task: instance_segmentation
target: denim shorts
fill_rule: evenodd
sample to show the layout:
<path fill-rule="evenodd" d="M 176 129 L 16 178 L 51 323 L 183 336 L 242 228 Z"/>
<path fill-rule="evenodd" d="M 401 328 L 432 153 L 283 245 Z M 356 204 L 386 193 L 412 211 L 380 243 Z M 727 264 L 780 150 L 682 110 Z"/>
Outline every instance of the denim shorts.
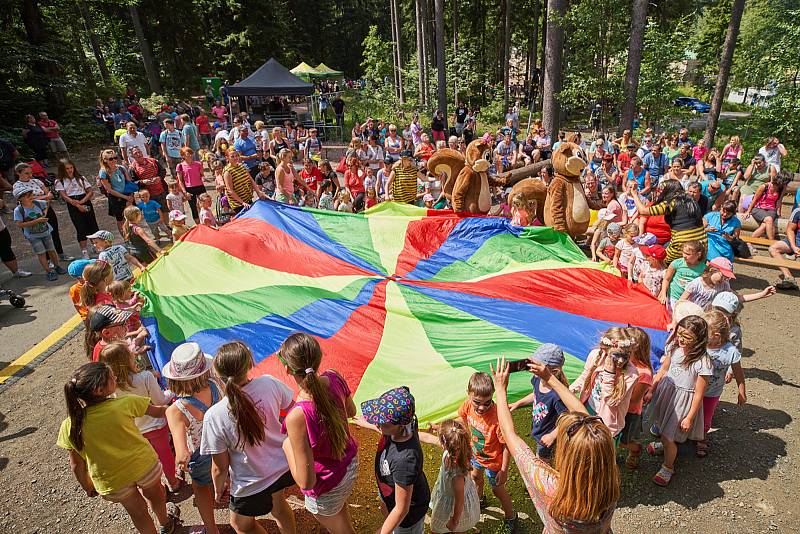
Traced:
<path fill-rule="evenodd" d="M 497 487 L 498 483 L 497 480 L 497 476 L 498 472 L 490 469 L 486 467 L 479 464 L 475 458 L 471 458 L 470 462 L 473 468 L 480 470 L 485 472 L 488 479 L 491 487 Z"/>
<path fill-rule="evenodd" d="M 31 245 L 33 250 L 34 254 L 44 254 L 48 251 L 55 251 L 55 246 L 51 234 L 46 235 L 41 237 L 29 237 L 27 238 Z"/>
<path fill-rule="evenodd" d="M 212 484 L 211 470 L 212 460 L 212 455 L 201 455 L 198 450 L 192 454 L 188 465 L 190 474 L 192 479 L 192 483 L 205 486 Z"/>

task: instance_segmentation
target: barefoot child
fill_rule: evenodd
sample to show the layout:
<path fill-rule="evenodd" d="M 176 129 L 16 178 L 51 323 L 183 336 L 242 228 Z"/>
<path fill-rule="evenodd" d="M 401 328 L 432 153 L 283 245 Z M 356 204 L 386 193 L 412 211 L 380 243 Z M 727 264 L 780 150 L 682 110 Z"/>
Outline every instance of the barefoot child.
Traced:
<path fill-rule="evenodd" d="M 155 533 L 156 529 L 148 510 L 148 505 L 155 515 L 162 534 L 176 533 L 179 522 L 177 516 L 168 513 L 165 493 L 161 480 L 163 471 L 155 451 L 136 426 L 134 418 L 146 415 L 156 418 L 164 417 L 166 406 L 153 406 L 147 398 L 136 395 L 112 398 L 117 386 L 115 375 L 105 363 L 86 363 L 76 370 L 64 386 L 64 393 L 69 417 L 62 422 L 56 445 L 69 451 L 71 470 L 89 498 L 99 494 L 105 501 L 122 503 L 138 532 Z"/>
<path fill-rule="evenodd" d="M 653 388 L 645 395 L 644 403 L 650 403 L 651 419 L 660 432 L 660 442 L 651 442 L 647 447 L 647 452 L 652 456 L 664 454 L 662 466 L 653 478 L 655 484 L 667 487 L 674 473 L 674 464 L 677 454 L 677 444 L 682 443 L 688 439 L 698 441 L 704 439 L 703 426 L 704 422 L 703 399 L 708 382 L 712 374 L 711 363 L 706 353 L 707 335 L 707 323 L 700 317 L 691 315 L 681 319 L 667 341 L 667 348 L 662 365 L 653 380 Z"/>
<path fill-rule="evenodd" d="M 470 476 L 471 443 L 472 437 L 461 421 L 449 419 L 438 425 L 438 439 L 432 435 L 420 431 L 420 440 L 444 448 L 438 477 L 431 496 L 431 532 L 436 533 L 465 533 L 470 531 L 480 519 L 480 504 L 476 486 Z"/>
<path fill-rule="evenodd" d="M 707 435 L 711 427 L 713 416 L 726 382 L 726 376 L 731 370 L 738 387 L 738 406 L 744 406 L 747 401 L 744 372 L 740 362 L 742 353 L 729 341 L 730 331 L 727 318 L 722 311 L 709 311 L 703 316 L 708 326 L 708 340 L 706 348 L 712 367 L 712 375 L 709 380 L 703 398 L 703 439 L 697 442 L 696 455 L 701 458 L 708 455 L 708 442 Z"/>
<path fill-rule="evenodd" d="M 537 457 L 550 461 L 555 450 L 556 424 L 559 416 L 566 411 L 566 407 L 559 396 L 545 383 L 535 374 L 531 380 L 533 392 L 508 406 L 512 411 L 522 406 L 533 404 L 531 437 L 537 442 Z M 563 372 L 564 358 L 563 350 L 558 345 L 547 343 L 539 346 L 530 358 L 547 366 L 552 374 L 566 386 L 569 385 L 566 377 Z"/>
<path fill-rule="evenodd" d="M 126 342 L 114 341 L 106 346 L 100 353 L 99 361 L 107 364 L 111 369 L 117 380 L 116 394 L 118 398 L 131 395 L 136 395 L 149 398 L 153 405 L 168 405 L 170 400 L 161 389 L 155 376 L 150 372 L 139 367 L 136 360 L 136 356 Z M 156 418 L 145 415 L 135 419 L 135 423 L 142 435 L 150 442 L 157 454 L 163 468 L 171 492 L 176 491 L 180 485 L 180 481 L 175 475 L 175 459 L 170 445 L 169 432 L 166 419 L 162 417 Z"/>
<path fill-rule="evenodd" d="M 218 530 L 214 518 L 214 501 L 211 472 L 211 455 L 200 455 L 200 446 L 205 412 L 220 399 L 220 390 L 211 378 L 212 358 L 204 354 L 195 342 L 180 344 L 172 353 L 170 361 L 163 368 L 162 375 L 167 381 L 168 388 L 176 395 L 176 401 L 166 410 L 166 416 L 175 449 L 175 464 L 180 471 L 189 472 L 192 480 L 192 487 L 197 508 L 207 534 L 218 534 Z"/>
<path fill-rule="evenodd" d="M 483 372 L 476 372 L 470 378 L 467 389 L 468 397 L 461 406 L 458 413 L 473 437 L 472 443 L 473 451 L 471 476 L 477 487 L 479 496 L 483 496 L 484 472 L 489 481 L 492 491 L 499 500 L 503 509 L 506 529 L 513 531 L 517 522 L 517 516 L 505 484 L 507 480 L 510 455 L 499 427 L 497 408 L 493 400 L 494 386 L 490 376 Z"/>
<path fill-rule="evenodd" d="M 131 265 L 139 269 L 143 269 L 144 267 L 139 260 L 129 253 L 126 247 L 122 245 L 113 245 L 114 235 L 109 231 L 101 230 L 88 236 L 96 250 L 99 252 L 98 259 L 108 262 L 112 266 L 114 280 L 132 280 L 134 277 L 131 269 Z"/>

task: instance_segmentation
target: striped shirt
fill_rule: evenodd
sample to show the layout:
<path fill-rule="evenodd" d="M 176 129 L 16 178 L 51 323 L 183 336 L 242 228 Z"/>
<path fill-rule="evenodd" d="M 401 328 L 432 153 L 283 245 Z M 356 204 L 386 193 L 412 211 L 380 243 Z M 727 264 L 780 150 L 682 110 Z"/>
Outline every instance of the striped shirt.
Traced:
<path fill-rule="evenodd" d="M 252 181 L 249 171 L 242 163 L 234 165 L 229 163 L 224 169 L 224 173 L 230 173 L 233 190 L 239 198 L 248 203 L 252 201 L 253 192 Z M 226 192 L 231 208 L 236 209 L 243 205 L 236 201 L 232 196 L 226 185 Z"/>
<path fill-rule="evenodd" d="M 415 166 L 405 167 L 399 166 L 394 169 L 395 177 L 392 185 L 394 202 L 413 204 L 416 200 L 418 175 L 418 171 Z"/>
<path fill-rule="evenodd" d="M 670 227 L 671 237 L 667 250 L 666 265 L 670 264 L 674 260 L 682 256 L 682 248 L 684 243 L 691 241 L 699 241 L 705 245 L 707 241 L 707 237 L 699 205 L 695 215 L 673 200 L 668 202 L 660 202 L 649 207 L 649 215 L 664 215 L 666 220 Z"/>

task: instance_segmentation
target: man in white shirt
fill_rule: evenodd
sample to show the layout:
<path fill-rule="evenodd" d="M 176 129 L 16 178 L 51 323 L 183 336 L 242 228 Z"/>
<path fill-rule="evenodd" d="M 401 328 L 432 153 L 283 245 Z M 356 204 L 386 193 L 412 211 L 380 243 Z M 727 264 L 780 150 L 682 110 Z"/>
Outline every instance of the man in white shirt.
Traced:
<path fill-rule="evenodd" d="M 131 163 L 134 159 L 130 151 L 134 148 L 139 148 L 143 154 L 148 155 L 149 153 L 149 147 L 143 134 L 137 131 L 136 123 L 132 122 L 128 122 L 126 125 L 126 133 L 122 134 L 119 139 L 119 146 L 121 150 L 123 160 Z"/>

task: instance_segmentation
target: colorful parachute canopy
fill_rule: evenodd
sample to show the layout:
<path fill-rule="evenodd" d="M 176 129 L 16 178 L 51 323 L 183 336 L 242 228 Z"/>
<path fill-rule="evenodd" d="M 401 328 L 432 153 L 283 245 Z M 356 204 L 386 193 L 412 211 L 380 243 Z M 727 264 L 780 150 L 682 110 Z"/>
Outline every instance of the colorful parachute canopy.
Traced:
<path fill-rule="evenodd" d="M 294 387 L 274 354 L 284 338 L 294 331 L 307 331 L 319 340 L 324 351 L 323 368 L 336 368 L 348 381 L 358 403 L 399 385 L 408 385 L 416 398 L 418 415 L 422 421 L 437 421 L 454 414 L 465 397 L 468 378 L 475 370 L 487 370 L 499 355 L 517 360 L 529 356 L 541 342 L 559 343 L 567 354 L 565 372 L 571 379 L 578 375 L 588 352 L 596 345 L 602 331 L 613 325 L 635 324 L 648 330 L 656 350 L 664 344 L 668 319 L 662 306 L 646 292 L 588 260 L 567 236 L 546 228 L 517 228 L 503 218 L 471 217 L 384 202 L 361 216 L 302 208 L 271 202 L 260 202 L 219 231 L 201 226 L 192 230 L 138 279 L 136 286 L 148 299 L 141 316 L 153 339 L 158 365 L 164 365 L 176 344 L 192 339 L 212 355 L 222 343 L 240 338 L 254 350 L 257 374 L 270 373 Z M 511 397 L 518 398 L 530 391 L 529 373 L 515 373 L 510 384 Z"/>

